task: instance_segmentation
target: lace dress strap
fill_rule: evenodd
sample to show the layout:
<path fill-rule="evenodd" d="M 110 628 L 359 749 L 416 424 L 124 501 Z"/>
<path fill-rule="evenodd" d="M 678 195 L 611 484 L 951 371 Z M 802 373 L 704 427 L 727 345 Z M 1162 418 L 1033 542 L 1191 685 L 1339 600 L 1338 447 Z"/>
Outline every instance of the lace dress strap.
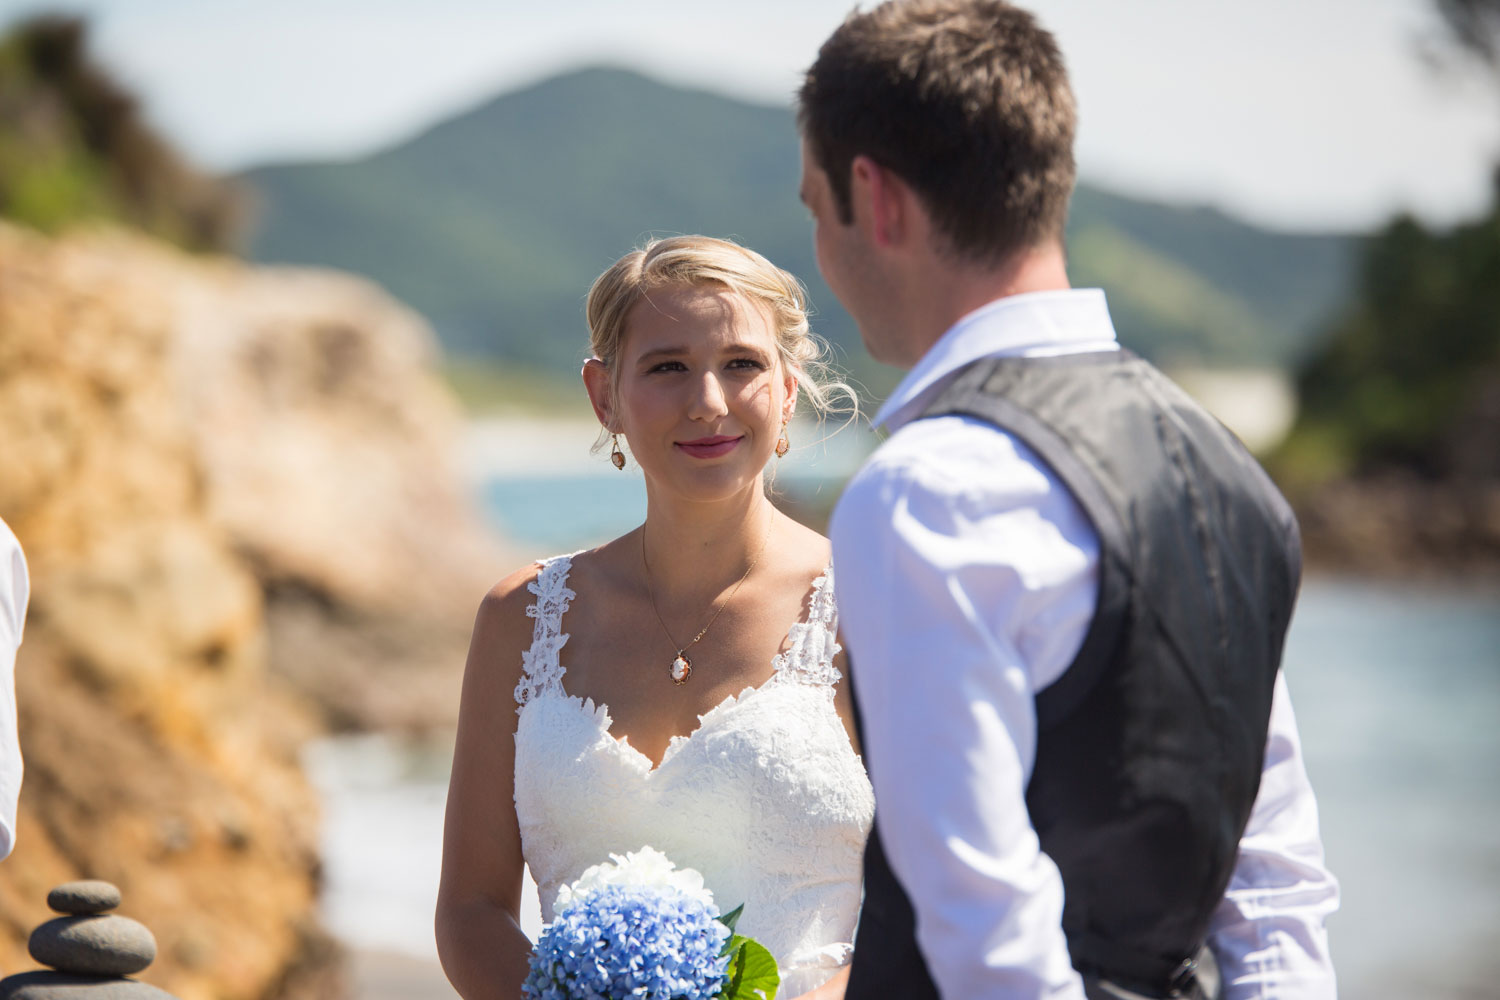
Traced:
<path fill-rule="evenodd" d="M 786 652 L 778 654 L 773 661 L 776 677 L 831 689 L 843 676 L 832 662 L 842 648 L 837 641 L 838 616 L 834 593 L 834 571 L 831 563 L 812 585 L 806 618 L 792 626 L 788 634 L 789 646 Z"/>
<path fill-rule="evenodd" d="M 562 555 L 539 561 L 540 570 L 535 579 L 527 584 L 528 589 L 538 600 L 526 609 L 527 616 L 535 619 L 532 645 L 522 654 L 523 675 L 514 692 L 519 712 L 533 698 L 550 689 L 560 690 L 564 670 L 560 662 L 560 651 L 570 637 L 561 631 L 561 620 L 576 593 L 565 585 L 571 566 L 571 555 Z"/>

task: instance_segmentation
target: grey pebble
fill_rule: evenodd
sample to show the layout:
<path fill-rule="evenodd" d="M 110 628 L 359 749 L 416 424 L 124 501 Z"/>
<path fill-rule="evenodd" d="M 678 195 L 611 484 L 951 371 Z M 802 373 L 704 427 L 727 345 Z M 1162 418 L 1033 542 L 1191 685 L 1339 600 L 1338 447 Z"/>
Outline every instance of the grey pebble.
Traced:
<path fill-rule="evenodd" d="M 121 902 L 121 891 L 112 883 L 98 880 L 86 880 L 65 883 L 56 887 L 48 894 L 47 905 L 55 912 L 72 915 L 87 915 L 103 913 L 118 907 Z"/>
<path fill-rule="evenodd" d="M 129 918 L 114 915 L 60 917 L 43 923 L 33 931 L 28 946 L 31 956 L 38 962 L 64 972 L 88 975 L 122 976 L 143 970 L 155 959 L 157 950 L 154 937 L 145 926 Z"/>
<path fill-rule="evenodd" d="M 0 1000 L 177 1000 L 173 996 L 158 988 L 136 980 L 93 976 L 84 976 L 48 971 L 34 971 L 8 977 L 0 981 Z"/>

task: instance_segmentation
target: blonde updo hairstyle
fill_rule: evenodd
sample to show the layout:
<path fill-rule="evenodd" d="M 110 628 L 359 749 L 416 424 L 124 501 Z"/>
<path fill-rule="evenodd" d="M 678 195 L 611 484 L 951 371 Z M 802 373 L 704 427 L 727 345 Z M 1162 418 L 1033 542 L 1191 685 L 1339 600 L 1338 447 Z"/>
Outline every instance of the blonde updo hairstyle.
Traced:
<path fill-rule="evenodd" d="M 592 355 L 610 371 L 611 394 L 617 390 L 619 374 L 618 358 L 628 332 L 626 320 L 633 307 L 656 289 L 671 286 L 715 284 L 727 288 L 752 303 L 765 307 L 771 316 L 780 362 L 796 379 L 797 389 L 822 419 L 836 410 L 849 413 L 850 421 L 858 415 L 858 396 L 852 387 L 838 378 L 828 359 L 828 344 L 810 331 L 805 290 L 794 275 L 775 266 L 763 256 L 732 241 L 702 236 L 689 235 L 655 239 L 623 256 L 594 282 L 587 297 L 586 311 Z"/>

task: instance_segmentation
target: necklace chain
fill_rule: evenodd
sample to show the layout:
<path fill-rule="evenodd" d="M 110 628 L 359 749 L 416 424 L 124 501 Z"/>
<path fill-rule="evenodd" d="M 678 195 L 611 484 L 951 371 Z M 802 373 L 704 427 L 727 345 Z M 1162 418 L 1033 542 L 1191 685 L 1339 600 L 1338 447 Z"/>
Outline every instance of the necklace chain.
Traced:
<path fill-rule="evenodd" d="M 642 563 L 649 600 L 660 625 L 668 638 L 677 649 L 669 674 L 675 684 L 684 684 L 691 673 L 691 663 L 685 656 L 687 650 L 693 647 L 707 634 L 758 564 L 768 545 L 770 532 L 769 523 L 761 544 L 746 570 L 729 594 L 719 606 L 705 626 L 686 644 L 679 645 L 661 615 L 654 594 L 646 551 L 644 525 L 641 531 L 642 544 L 641 549 Z"/>

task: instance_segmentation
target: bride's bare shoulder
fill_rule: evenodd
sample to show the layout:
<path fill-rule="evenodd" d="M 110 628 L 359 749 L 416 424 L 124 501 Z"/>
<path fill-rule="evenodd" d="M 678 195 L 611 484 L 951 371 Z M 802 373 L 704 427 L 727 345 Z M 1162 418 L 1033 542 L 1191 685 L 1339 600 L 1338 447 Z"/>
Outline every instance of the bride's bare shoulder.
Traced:
<path fill-rule="evenodd" d="M 784 520 L 781 529 L 781 544 L 786 551 L 799 553 L 802 561 L 807 565 L 800 567 L 804 572 L 810 570 L 815 574 L 827 566 L 831 558 L 831 542 L 825 536 L 790 517 L 783 515 Z"/>
<path fill-rule="evenodd" d="M 537 579 L 541 569 L 541 563 L 530 563 L 516 570 L 492 586 L 482 599 L 479 610 L 479 619 L 495 624 L 518 613 L 522 618 L 526 617 L 524 608 L 535 601 L 535 596 L 529 588 L 531 583 Z"/>
<path fill-rule="evenodd" d="M 512 655 L 529 647 L 534 624 L 525 609 L 536 600 L 528 588 L 540 572 L 540 565 L 533 563 L 522 567 L 493 585 L 481 600 L 475 618 L 470 645 L 470 664 L 519 664 L 520 656 Z"/>
<path fill-rule="evenodd" d="M 629 589 L 636 581 L 641 562 L 640 533 L 638 529 L 593 548 L 579 552 L 572 556 L 569 581 L 575 591 L 589 595 L 593 601 L 610 599 L 615 592 Z"/>
<path fill-rule="evenodd" d="M 525 610 L 537 602 L 538 596 L 532 586 L 538 579 L 545 561 L 539 561 L 522 567 L 498 582 L 488 591 L 481 603 L 476 631 L 479 624 L 502 630 L 520 627 L 528 643 L 534 623 Z M 635 536 L 631 534 L 595 548 L 568 555 L 566 585 L 576 592 L 581 589 L 593 594 L 602 591 L 607 592 L 616 585 L 625 565 L 629 563 L 628 555 Z"/>

